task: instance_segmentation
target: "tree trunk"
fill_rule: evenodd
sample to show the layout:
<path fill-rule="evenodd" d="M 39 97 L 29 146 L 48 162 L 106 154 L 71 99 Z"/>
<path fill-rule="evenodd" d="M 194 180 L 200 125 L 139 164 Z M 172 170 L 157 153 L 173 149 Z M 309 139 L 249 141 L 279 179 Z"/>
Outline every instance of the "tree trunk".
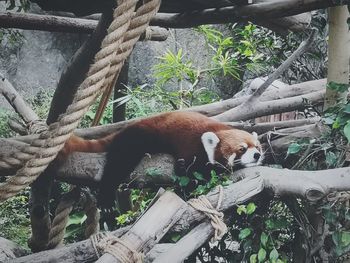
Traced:
<path fill-rule="evenodd" d="M 328 83 L 333 82 L 344 84 L 349 84 L 349 69 L 350 47 L 350 41 L 349 26 L 347 20 L 349 17 L 349 12 L 347 6 L 341 6 L 333 7 L 329 9 L 329 29 L 328 66 L 328 76 L 327 81 Z M 341 93 L 334 90 L 327 88 L 326 91 L 325 103 L 324 105 L 325 109 L 336 105 L 338 101 L 342 101 L 346 100 L 347 92 Z"/>

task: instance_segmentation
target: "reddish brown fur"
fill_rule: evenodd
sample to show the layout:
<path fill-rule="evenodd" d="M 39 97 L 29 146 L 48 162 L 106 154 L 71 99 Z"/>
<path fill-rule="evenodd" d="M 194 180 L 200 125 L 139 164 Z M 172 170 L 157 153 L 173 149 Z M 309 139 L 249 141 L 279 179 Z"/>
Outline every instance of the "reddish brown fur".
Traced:
<path fill-rule="evenodd" d="M 215 151 L 215 159 L 226 166 L 228 157 L 235 153 L 239 156 L 241 155 L 240 150 L 242 141 L 250 147 L 257 147 L 254 137 L 250 134 L 244 131 L 233 129 L 229 126 L 207 117 L 201 114 L 192 112 L 171 112 L 161 114 L 138 121 L 128 126 L 119 132 L 97 140 L 85 140 L 78 137 L 74 136 L 67 142 L 62 152 L 63 157 L 73 151 L 94 152 L 98 152 L 107 151 L 107 160 L 100 186 L 100 196 L 99 201 L 103 206 L 108 207 L 113 204 L 115 187 L 125 180 L 133 169 L 146 153 L 170 153 L 177 159 L 184 159 L 186 166 L 192 164 L 195 157 L 195 161 L 194 169 L 202 169 L 208 162 L 208 158 L 203 146 L 201 139 L 203 133 L 212 132 L 216 134 L 220 140 Z"/>

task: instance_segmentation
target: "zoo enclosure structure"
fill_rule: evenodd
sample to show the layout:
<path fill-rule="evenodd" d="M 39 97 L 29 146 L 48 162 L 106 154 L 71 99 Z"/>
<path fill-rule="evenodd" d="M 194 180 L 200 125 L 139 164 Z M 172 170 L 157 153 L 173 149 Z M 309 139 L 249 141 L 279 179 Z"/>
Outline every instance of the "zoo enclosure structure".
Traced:
<path fill-rule="evenodd" d="M 141 4 L 132 0 L 119 0 L 112 19 L 107 14 L 113 7 L 113 1 L 86 1 L 82 4 L 77 1 L 73 3 L 53 1 L 36 1 L 43 9 L 70 12 L 80 15 L 84 15 L 104 11 L 100 21 L 90 39 L 84 44 L 60 79 L 46 124 L 39 121 L 35 114 L 22 114 L 27 110 L 20 98 L 11 88 L 11 84 L 5 78 L 1 78 L 1 92 L 6 95 L 27 124 L 30 135 L 1 140 L 2 145 L 13 147 L 0 161 L 0 175 L 10 175 L 6 182 L 0 185 L 0 200 L 4 201 L 32 183 L 31 219 L 33 232 L 29 243 L 33 251 L 39 251 L 57 246 L 62 240 L 62 227 L 58 232 L 57 225 L 65 225 L 66 216 L 60 217 L 61 212 L 69 213 L 72 201 L 68 197 L 68 205 L 58 210 L 52 226 L 50 221 L 48 205 L 50 189 L 41 187 L 56 178 L 80 184 L 87 181 L 97 180 L 95 176 L 52 176 L 58 173 L 53 161 L 61 148 L 74 131 L 83 115 L 100 94 L 104 92 L 107 98 L 114 86 L 123 64 L 140 37 L 150 25 L 166 27 L 190 27 L 202 24 L 224 23 L 250 20 L 266 22 L 277 18 L 286 21 L 285 16 L 297 15 L 307 11 L 340 5 L 332 1 L 311 0 L 306 2 L 261 0 L 256 2 L 234 1 L 164 1 L 150 0 Z M 349 171 L 346 167 L 333 172 L 338 175 L 330 181 L 326 171 L 317 177 L 317 184 L 314 180 L 314 174 L 305 172 L 296 172 L 303 180 L 310 177 L 310 182 L 300 187 L 284 183 L 289 181 L 288 173 L 277 170 L 265 170 L 269 173 L 280 174 L 281 181 L 275 183 L 268 174 L 260 173 L 253 169 L 245 170 L 245 176 L 253 175 L 229 187 L 209 193 L 201 207 L 190 206 L 170 193 L 160 193 L 153 206 L 136 223 L 128 232 L 117 238 L 109 235 L 100 239 L 96 236 L 83 245 L 88 247 L 83 261 L 91 261 L 100 253 L 99 249 L 106 252 L 98 261 L 125 261 L 129 258 L 139 262 L 141 252 L 147 255 L 166 232 L 180 222 L 182 228 L 205 218 L 203 214 L 197 210 L 205 211 L 217 224 L 223 216 L 220 211 L 247 200 L 267 187 L 273 189 L 275 193 L 281 195 L 293 193 L 312 201 L 319 200 L 332 190 L 349 190 L 349 184 L 343 177 Z M 270 86 L 295 58 L 299 57 L 311 44 L 311 36 L 264 84 L 259 87 L 253 95 L 188 109 L 201 112 L 218 120 L 231 122 L 249 119 L 274 113 L 304 108 L 303 99 L 308 98 L 312 103 L 322 103 L 325 90 L 323 80 L 300 84 L 303 88 L 296 85 L 288 86 L 276 93 Z M 180 252 L 184 259 L 209 238 L 214 232 L 209 221 L 204 221 L 176 244 L 162 252 L 154 260 L 174 259 L 173 255 Z M 308 137 L 318 136 L 324 127 L 316 120 L 304 120 L 274 125 L 293 137 Z M 22 27 L 16 16 L 8 14 L 0 14 L 0 25 Z M 110 126 L 81 131 L 87 137 L 98 137 L 109 131 Z M 46 251 L 13 260 L 38 262 L 47 259 Z M 73 78 L 72 73 L 76 67 L 83 67 L 80 77 L 87 72 L 87 76 L 80 84 L 77 77 Z M 164 202 L 169 203 L 169 210 L 157 224 L 151 224 L 164 208 Z M 282 149 L 289 136 L 268 142 Z M 62 251 L 74 261 L 80 260 L 62 248 L 57 253 L 62 257 Z M 89 68 L 81 65 L 82 58 L 94 61 Z M 59 103 L 57 99 L 61 93 L 68 95 L 64 103 Z M 112 126 L 118 129 L 133 121 L 125 121 Z M 272 126 L 267 124 L 258 126 L 266 133 Z M 91 217 L 97 220 L 96 208 L 85 205 L 94 211 Z M 88 50 L 94 43 L 96 54 Z M 89 251 L 93 247 L 97 249 L 92 257 Z M 51 260 L 59 258 L 52 250 Z M 79 194 L 72 192 L 72 198 L 78 199 Z M 146 231 L 142 228 L 145 224 L 151 227 Z M 217 232 L 225 227 L 216 225 Z M 58 240 L 53 246 L 53 239 L 58 236 Z M 96 223 L 92 231 L 88 235 L 97 230 Z M 101 49 L 96 48 L 102 39 Z M 107 36 L 103 33 L 108 25 Z M 85 201 L 89 199 L 89 195 L 85 194 Z M 341 4 L 348 4 L 347 0 Z M 241 124 L 231 123 L 236 126 Z"/>

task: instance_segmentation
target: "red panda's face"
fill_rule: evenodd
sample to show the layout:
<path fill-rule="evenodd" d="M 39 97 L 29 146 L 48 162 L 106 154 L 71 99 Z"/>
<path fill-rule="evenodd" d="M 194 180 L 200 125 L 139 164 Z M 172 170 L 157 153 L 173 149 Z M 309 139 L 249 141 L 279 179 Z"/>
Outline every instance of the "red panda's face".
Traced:
<path fill-rule="evenodd" d="M 262 149 L 256 133 L 255 132 L 251 134 L 247 132 L 240 130 L 233 129 L 231 130 L 225 130 L 214 133 L 215 132 L 207 132 L 202 135 L 202 142 L 207 153 L 209 162 L 213 164 L 218 163 L 223 164 L 221 165 L 232 167 L 239 164 L 245 167 L 253 166 L 261 164 L 263 158 Z"/>

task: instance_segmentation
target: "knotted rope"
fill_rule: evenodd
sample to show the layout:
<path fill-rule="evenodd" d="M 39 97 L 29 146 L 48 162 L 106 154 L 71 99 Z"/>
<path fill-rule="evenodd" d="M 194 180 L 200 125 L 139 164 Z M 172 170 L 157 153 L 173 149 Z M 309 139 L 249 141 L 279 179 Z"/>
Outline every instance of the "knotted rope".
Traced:
<path fill-rule="evenodd" d="M 105 253 L 109 253 L 119 261 L 123 263 L 143 263 L 143 254 L 137 251 L 127 242 L 109 233 L 100 233 L 90 237 L 91 242 L 97 256 L 97 257 L 101 257 Z"/>
<path fill-rule="evenodd" d="M 221 239 L 224 234 L 228 231 L 226 224 L 223 221 L 224 214 L 223 213 L 218 211 L 221 205 L 223 198 L 223 188 L 220 184 L 218 187 L 218 191 L 219 195 L 218 200 L 216 207 L 217 208 L 214 208 L 207 198 L 203 195 L 200 196 L 196 199 L 190 199 L 188 202 L 193 208 L 206 214 L 211 220 L 211 224 L 215 230 L 214 235 L 214 236 L 211 241 L 216 241 Z"/>
<path fill-rule="evenodd" d="M 140 36 L 147 27 L 151 18 L 155 15 L 159 8 L 160 0 L 147 0 L 134 14 L 137 0 L 118 0 L 118 6 L 114 12 L 114 20 L 108 29 L 108 33 L 102 42 L 100 51 L 96 54 L 94 63 L 90 67 L 87 77 L 79 87 L 71 105 L 67 107 L 66 112 L 59 117 L 58 121 L 49 125 L 47 131 L 42 132 L 39 137 L 35 139 L 21 151 L 1 160 L 0 166 L 24 164 L 22 168 L 18 170 L 16 174 L 0 185 L 0 202 L 10 198 L 30 184 L 43 172 L 51 161 L 54 160 L 57 154 L 63 147 L 65 142 L 71 135 L 90 106 L 104 89 L 105 87 L 109 85 L 119 71 Z"/>

